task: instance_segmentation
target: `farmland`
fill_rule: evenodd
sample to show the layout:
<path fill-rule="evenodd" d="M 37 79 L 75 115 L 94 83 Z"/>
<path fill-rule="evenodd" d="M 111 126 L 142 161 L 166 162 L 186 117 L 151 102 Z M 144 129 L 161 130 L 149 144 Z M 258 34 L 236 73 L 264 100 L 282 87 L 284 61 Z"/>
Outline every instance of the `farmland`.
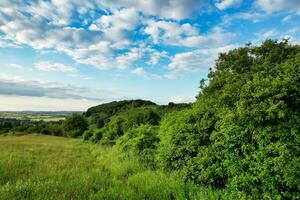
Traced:
<path fill-rule="evenodd" d="M 62 111 L 58 112 L 43 112 L 25 111 L 19 111 L 21 112 L 15 111 L 1 111 L 0 114 L 0 118 L 3 119 L 10 119 L 23 120 L 36 121 L 55 122 L 66 119 L 64 118 L 74 112 L 66 112 Z"/>

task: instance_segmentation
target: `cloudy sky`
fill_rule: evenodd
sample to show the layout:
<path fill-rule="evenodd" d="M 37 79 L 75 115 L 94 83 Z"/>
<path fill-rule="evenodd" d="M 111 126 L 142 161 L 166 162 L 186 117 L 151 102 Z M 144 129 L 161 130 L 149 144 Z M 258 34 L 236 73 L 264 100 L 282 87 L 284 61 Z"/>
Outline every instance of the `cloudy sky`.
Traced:
<path fill-rule="evenodd" d="M 224 52 L 243 45 L 249 41 L 256 45 L 268 38 L 278 39 L 289 37 L 291 43 L 300 44 L 300 0 L 146 0 L 27 0 L 0 0 L 0 110 L 84 110 L 93 105 L 114 100 L 143 98 L 162 104 L 170 102 L 190 102 L 198 92 L 199 79 L 206 77 L 209 68 L 214 66 L 214 62 L 219 52 Z"/>

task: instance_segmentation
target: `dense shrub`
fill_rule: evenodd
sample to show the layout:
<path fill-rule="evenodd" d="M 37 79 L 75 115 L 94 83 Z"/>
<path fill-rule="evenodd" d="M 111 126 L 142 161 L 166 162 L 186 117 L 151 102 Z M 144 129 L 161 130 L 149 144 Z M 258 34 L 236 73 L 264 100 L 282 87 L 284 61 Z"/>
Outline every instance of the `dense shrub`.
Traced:
<path fill-rule="evenodd" d="M 0 122 L 0 135 L 2 133 L 6 133 L 10 131 L 13 127 L 12 123 L 8 122 Z"/>
<path fill-rule="evenodd" d="M 86 119 L 85 119 L 83 115 L 75 113 L 68 117 L 67 117 L 65 121 L 64 122 L 64 129 L 68 137 L 77 137 L 82 135 L 84 131 L 88 128 L 88 124 Z"/>
<path fill-rule="evenodd" d="M 141 126 L 134 128 L 128 130 L 123 136 L 119 138 L 117 143 L 122 152 L 124 152 L 130 155 L 138 156 L 141 160 L 148 163 L 153 165 L 155 160 L 155 156 L 157 145 L 159 141 L 158 135 L 157 134 L 158 130 L 158 126 L 145 125 L 141 125 Z"/>
<path fill-rule="evenodd" d="M 299 194 L 299 165 L 300 144 L 299 131 L 300 117 L 299 113 L 300 73 L 300 47 L 289 45 L 286 41 L 278 42 L 269 40 L 257 47 L 248 46 L 233 50 L 227 53 L 220 54 L 215 70 L 210 72 L 208 85 L 205 85 L 205 81 L 201 81 L 201 91 L 197 98 L 197 101 L 191 110 L 172 114 L 163 120 L 160 129 L 161 142 L 158 149 L 158 159 L 165 168 L 184 170 L 186 179 L 203 185 L 218 188 L 223 188 L 227 186 L 233 198 L 274 199 L 295 199 Z"/>
<path fill-rule="evenodd" d="M 90 139 L 93 135 L 93 132 L 91 130 L 87 130 L 83 133 L 82 137 L 84 141 L 86 141 Z"/>
<path fill-rule="evenodd" d="M 115 144 L 115 140 L 119 137 L 123 135 L 127 131 L 132 128 L 139 126 L 143 124 L 155 125 L 159 125 L 158 124 L 160 120 L 160 116 L 151 108 L 146 108 L 148 107 L 144 108 L 136 108 L 115 116 L 111 118 L 110 122 L 105 126 L 102 143 L 109 144 Z"/>

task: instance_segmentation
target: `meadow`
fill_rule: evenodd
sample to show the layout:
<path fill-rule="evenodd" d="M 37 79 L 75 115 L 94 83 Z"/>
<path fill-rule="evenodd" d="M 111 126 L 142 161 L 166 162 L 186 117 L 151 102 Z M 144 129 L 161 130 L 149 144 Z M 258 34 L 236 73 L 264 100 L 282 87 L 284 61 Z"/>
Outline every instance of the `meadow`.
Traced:
<path fill-rule="evenodd" d="M 0 135 L 0 195 L 1 199 L 43 199 L 47 200 L 54 199 L 219 199 L 222 195 L 222 191 L 218 191 L 205 188 L 201 188 L 192 184 L 184 183 L 180 175 L 174 172 L 170 173 L 152 169 L 142 164 L 134 158 L 127 158 L 119 154 L 115 148 L 88 143 L 78 139 L 73 139 L 60 137 L 30 134 L 21 136 Z"/>
<path fill-rule="evenodd" d="M 65 119 L 66 116 L 68 116 L 74 112 L 60 111 L 54 112 L 50 112 L 26 111 L 19 111 L 21 112 L 15 111 L 0 111 L 0 118 L 3 119 L 10 119 L 23 120 L 36 121 L 53 122 L 57 122 Z"/>

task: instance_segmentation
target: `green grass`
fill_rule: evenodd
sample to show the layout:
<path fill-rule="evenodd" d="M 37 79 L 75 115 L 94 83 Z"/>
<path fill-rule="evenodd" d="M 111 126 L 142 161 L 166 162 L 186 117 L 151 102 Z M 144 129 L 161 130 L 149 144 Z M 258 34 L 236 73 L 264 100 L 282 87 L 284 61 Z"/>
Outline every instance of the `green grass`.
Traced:
<path fill-rule="evenodd" d="M 121 156 L 114 148 L 85 143 L 80 140 L 49 136 L 33 135 L 27 135 L 23 136 L 0 136 L 0 199 L 43 199 L 47 200 L 54 199 L 139 199 L 218 199 L 223 193 L 205 188 L 200 188 L 190 184 L 185 184 L 177 174 L 172 174 L 156 170 L 152 170 L 141 164 L 137 160 L 133 158 L 128 159 Z"/>

